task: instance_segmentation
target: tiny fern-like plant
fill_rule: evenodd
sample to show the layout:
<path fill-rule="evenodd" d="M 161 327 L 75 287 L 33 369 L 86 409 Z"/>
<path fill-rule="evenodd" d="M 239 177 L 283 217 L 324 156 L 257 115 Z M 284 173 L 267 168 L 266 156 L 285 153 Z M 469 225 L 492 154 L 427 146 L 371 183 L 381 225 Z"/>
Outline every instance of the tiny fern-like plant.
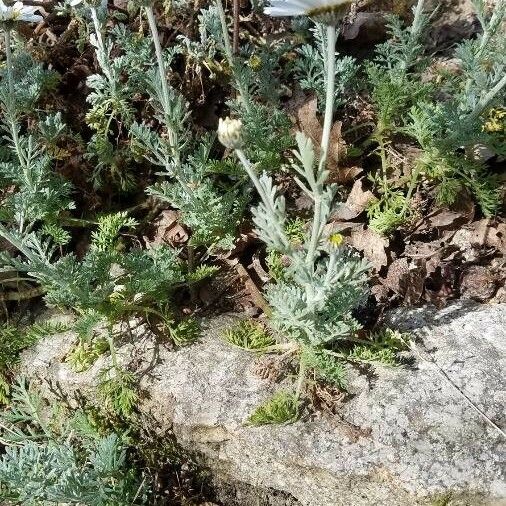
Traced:
<path fill-rule="evenodd" d="M 259 323 L 249 320 L 245 320 L 238 323 L 224 332 L 224 337 L 226 341 L 233 345 L 243 349 L 252 350 L 263 351 L 274 345 L 275 341 L 263 327 Z"/>
<path fill-rule="evenodd" d="M 247 423 L 254 426 L 273 424 L 281 424 L 292 423 L 298 419 L 299 413 L 300 399 L 294 393 L 285 391 L 279 391 L 263 404 L 257 408 L 248 418 Z"/>

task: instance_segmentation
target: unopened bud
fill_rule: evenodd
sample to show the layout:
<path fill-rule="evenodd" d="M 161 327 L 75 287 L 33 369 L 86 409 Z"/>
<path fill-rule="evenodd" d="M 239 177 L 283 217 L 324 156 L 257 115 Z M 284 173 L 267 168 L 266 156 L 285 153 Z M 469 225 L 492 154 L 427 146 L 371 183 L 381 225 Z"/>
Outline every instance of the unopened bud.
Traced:
<path fill-rule="evenodd" d="M 220 142 L 226 147 L 232 149 L 236 149 L 242 147 L 242 123 L 240 120 L 227 117 L 224 119 L 220 118 L 218 128 L 218 137 Z"/>

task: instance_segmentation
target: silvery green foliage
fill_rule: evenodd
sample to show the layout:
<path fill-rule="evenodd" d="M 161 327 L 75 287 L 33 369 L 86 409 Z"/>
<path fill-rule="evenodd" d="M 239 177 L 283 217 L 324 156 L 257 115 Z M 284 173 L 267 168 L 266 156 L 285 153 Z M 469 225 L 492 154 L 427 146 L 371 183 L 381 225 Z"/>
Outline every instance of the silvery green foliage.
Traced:
<path fill-rule="evenodd" d="M 112 37 L 105 37 L 102 33 L 102 24 L 99 18 L 105 11 L 94 12 L 94 30 L 90 36 L 90 42 L 94 49 L 101 72 L 88 77 L 87 86 L 92 90 L 87 99 L 91 106 L 86 115 L 87 124 L 95 131 L 87 148 L 87 158 L 92 159 L 94 163 L 94 170 L 91 178 L 96 188 L 102 186 L 106 178 L 112 178 L 124 191 L 133 187 L 133 175 L 124 170 L 131 155 L 127 150 L 119 148 L 111 138 L 114 132 L 121 132 L 123 128 L 128 128 L 134 120 L 134 110 L 131 104 L 131 97 L 142 88 L 138 76 L 143 74 L 140 58 L 147 56 L 145 45 L 128 36 L 126 29 L 116 28 Z M 112 52 L 115 47 L 118 54 L 112 57 Z M 125 45 L 115 44 L 115 39 Z"/>
<path fill-rule="evenodd" d="M 91 506 L 105 506 L 112 503 L 124 504 L 134 498 L 137 490 L 134 485 L 133 473 L 128 471 L 125 460 L 125 453 L 115 436 L 110 436 L 92 443 L 83 459 L 68 442 L 49 442 L 41 444 L 29 442 L 20 446 L 8 447 L 0 462 L 0 497 L 20 505 L 42 504 L 85 504 Z"/>
<path fill-rule="evenodd" d="M 190 142 L 191 134 L 187 121 L 190 114 L 187 104 L 182 95 L 169 85 L 159 68 L 153 68 L 149 73 L 146 83 L 156 118 L 164 129 L 160 133 L 153 130 L 145 124 L 133 123 L 131 130 L 132 144 L 135 151 L 153 164 L 163 169 L 159 174 L 169 179 L 148 188 L 147 192 L 163 200 L 180 209 L 182 221 L 192 230 L 191 245 L 204 246 L 228 249 L 232 247 L 236 227 L 240 219 L 245 203 L 244 197 L 236 190 L 217 187 L 209 170 L 211 164 L 210 152 L 215 138 L 205 138 L 199 143 Z M 177 52 L 177 47 L 166 51 L 169 63 Z"/>
<path fill-rule="evenodd" d="M 145 499 L 143 490 L 136 472 L 127 461 L 125 448 L 116 434 L 101 436 L 92 430 L 85 436 L 81 434 L 76 423 L 73 428 L 73 418 L 59 416 L 56 408 L 48 416 L 41 417 L 42 408 L 48 409 L 39 395 L 22 381 L 13 387 L 13 397 L 10 408 L 0 415 L 2 442 L 6 449 L 0 460 L 0 498 L 10 504 L 30 505 L 37 504 L 85 504 L 91 506 L 104 506 L 114 504 L 143 504 Z M 74 413 L 76 422 L 78 413 Z"/>
<path fill-rule="evenodd" d="M 18 50 L 13 55 L 13 79 L 16 84 L 13 95 L 8 94 L 7 77 L 7 71 L 4 65 L 0 70 L 1 80 L 0 88 L 2 91 L 2 100 L 6 103 L 10 103 L 10 109 L 20 114 L 24 114 L 33 112 L 33 107 L 40 96 L 45 90 L 52 89 L 58 83 L 57 74 L 44 68 L 42 64 L 34 60 L 32 56 L 27 52 L 23 50 Z"/>
<path fill-rule="evenodd" d="M 506 16 L 506 0 L 500 0 L 496 1 L 491 11 L 486 9 L 484 0 L 474 0 L 473 3 L 483 32 L 475 38 L 464 41 L 458 45 L 455 51 L 455 56 L 460 60 L 462 73 L 459 77 L 459 81 L 454 88 L 454 102 L 452 106 L 457 105 L 458 119 L 466 123 L 472 121 L 488 107 L 498 104 L 504 104 L 504 99 L 506 95 L 506 38 L 504 32 L 504 24 Z M 495 95 L 490 93 L 497 88 Z"/>
<path fill-rule="evenodd" d="M 201 9 L 197 16 L 199 31 L 199 40 L 194 41 L 184 35 L 180 35 L 176 38 L 182 45 L 181 51 L 186 55 L 190 63 L 195 62 L 200 65 L 209 66 L 215 58 L 217 53 L 223 51 L 223 46 L 221 32 L 221 26 L 219 16 L 216 5 L 212 4 L 207 8 Z"/>
<path fill-rule="evenodd" d="M 325 80 L 326 72 L 325 68 L 326 54 L 326 26 L 315 22 L 315 26 L 310 30 L 314 37 L 314 44 L 303 44 L 297 51 L 299 57 L 295 62 L 294 70 L 295 75 L 303 90 L 309 90 L 317 94 L 319 107 L 322 108 L 325 100 L 325 93 L 326 85 Z M 335 62 L 335 87 L 334 110 L 341 106 L 345 103 L 346 99 L 349 94 L 351 85 L 358 69 L 355 59 L 349 56 L 340 57 L 336 51 Z"/>
<path fill-rule="evenodd" d="M 30 229 L 38 222 L 53 222 L 62 211 L 73 208 L 70 198 L 71 186 L 55 173 L 53 167 L 53 160 L 46 150 L 45 145 L 49 135 L 57 136 L 64 127 L 59 115 L 42 118 L 39 124 L 39 131 L 24 133 L 23 122 L 27 112 L 32 111 L 39 96 L 54 78 L 51 73 L 46 72 L 25 53 L 21 52 L 14 57 L 13 77 L 19 84 L 14 87 L 13 94 L 8 88 L 5 74 L 0 85 L 0 107 L 2 111 L 0 126 L 3 135 L 2 156 L 0 160 L 0 186 L 16 186 L 16 191 L 8 193 L 3 201 L 0 220 L 14 222 L 18 230 Z"/>
<path fill-rule="evenodd" d="M 506 1 L 501 0 L 495 4 L 491 11 L 486 9 L 483 0 L 473 1 L 483 32 L 475 38 L 461 42 L 454 51 L 460 68 L 459 73 L 446 79 L 444 85 L 448 95 L 442 100 L 431 100 L 427 97 L 412 106 L 408 116 L 409 120 L 405 131 L 414 137 L 425 151 L 419 162 L 422 169 L 438 182 L 437 197 L 442 204 L 453 203 L 464 186 L 472 193 L 486 216 L 493 215 L 500 203 L 500 192 L 495 178 L 489 175 L 482 161 L 472 154 L 475 145 L 481 144 L 498 154 L 505 153 L 504 141 L 500 142 L 494 135 L 484 131 L 482 115 L 496 105 L 503 104 L 506 96 L 506 39 L 502 28 L 506 12 Z"/>
<path fill-rule="evenodd" d="M 103 74 L 94 74 L 88 77 L 87 86 L 93 91 L 88 95 L 87 100 L 92 106 L 87 115 L 87 120 L 90 126 L 102 134 L 108 134 L 111 124 L 111 119 L 124 122 L 128 126 L 133 120 L 133 110 L 129 102 L 131 94 L 127 84 L 123 83 L 121 77 L 125 68 L 126 58 L 122 56 L 112 58 L 111 53 L 113 46 L 111 39 L 106 39 L 103 47 L 92 34 L 90 41 L 96 52 L 98 62 Z"/>
<path fill-rule="evenodd" d="M 280 97 L 283 91 L 280 78 L 282 74 L 282 68 L 280 64 L 281 59 L 291 47 L 286 41 L 268 41 L 256 44 L 244 44 L 240 49 L 236 71 L 237 74 L 236 79 L 240 79 L 244 86 L 248 91 L 249 95 L 269 104 L 278 105 Z"/>
<path fill-rule="evenodd" d="M 254 211 L 254 221 L 261 239 L 271 248 L 287 256 L 289 260 L 286 279 L 268 287 L 266 294 L 272 309 L 272 322 L 283 333 L 303 345 L 315 348 L 322 348 L 333 344 L 337 341 L 351 336 L 360 326 L 351 313 L 362 300 L 365 292 L 367 264 L 344 247 L 334 246 L 324 235 L 324 227 L 329 217 L 335 192 L 334 185 L 325 185 L 328 173 L 319 163 L 315 171 L 316 162 L 312 142 L 302 134 L 297 133 L 298 150 L 294 153 L 298 161 L 292 166 L 297 174 L 296 181 L 314 202 L 315 212 L 311 233 L 307 235 L 304 243 L 300 248 L 291 244 L 285 233 L 286 217 L 285 202 L 270 177 L 264 174 L 259 178 L 260 192 L 263 201 Z"/>
<path fill-rule="evenodd" d="M 187 120 L 189 115 L 188 105 L 181 94 L 167 82 L 165 88 L 162 79 L 166 80 L 166 76 L 161 76 L 158 69 L 152 68 L 146 75 L 145 84 L 156 119 L 163 125 L 164 131 L 161 135 L 143 123 L 134 122 L 131 127 L 132 147 L 137 153 L 156 165 L 164 168 L 164 172 L 173 177 L 179 170 L 181 162 L 186 153 L 186 147 L 189 136 Z M 166 63 L 170 64 L 175 54 L 173 51 L 165 53 Z"/>
<path fill-rule="evenodd" d="M 224 185 L 220 188 L 213 183 L 211 170 L 212 164 L 210 153 L 214 140 L 214 136 L 203 139 L 192 154 L 188 156 L 187 161 L 181 168 L 180 172 L 182 176 L 174 181 L 164 181 L 147 189 L 148 193 L 168 202 L 173 206 L 181 210 L 181 221 L 187 225 L 193 231 L 189 243 L 195 246 L 213 246 L 221 249 L 228 250 L 232 248 L 236 230 L 242 216 L 247 200 L 246 195 L 240 193 L 239 190 L 229 189 Z"/>
<path fill-rule="evenodd" d="M 389 41 L 376 46 L 374 60 L 366 65 L 366 71 L 372 88 L 371 97 L 377 111 L 377 131 L 381 135 L 404 125 L 407 110 L 413 105 L 422 100 L 430 93 L 431 87 L 420 80 L 420 72 L 426 68 L 428 61 L 424 56 L 424 47 L 423 40 L 429 25 L 430 17 L 424 11 L 424 0 L 419 0 L 413 9 L 414 15 L 413 23 L 408 27 L 403 27 L 402 21 L 395 15 L 388 16 L 388 25 Z"/>
<path fill-rule="evenodd" d="M 113 320 L 141 304 L 156 303 L 165 299 L 176 283 L 181 283 L 184 279 L 181 265 L 177 257 L 177 251 L 166 247 L 161 247 L 145 250 L 133 249 L 125 253 L 120 251 L 118 236 L 120 230 L 125 227 L 131 227 L 133 223 L 124 212 L 100 217 L 98 228 L 92 236 L 92 242 L 90 250 L 81 261 L 70 253 L 58 258 L 59 249 L 57 244 L 49 237 L 39 232 L 20 233 L 0 225 L 0 234 L 23 254 L 21 258 L 0 254 L 0 261 L 30 275 L 40 283 L 46 291 L 45 299 L 51 304 L 83 311 L 94 309 L 100 312 L 104 317 Z"/>

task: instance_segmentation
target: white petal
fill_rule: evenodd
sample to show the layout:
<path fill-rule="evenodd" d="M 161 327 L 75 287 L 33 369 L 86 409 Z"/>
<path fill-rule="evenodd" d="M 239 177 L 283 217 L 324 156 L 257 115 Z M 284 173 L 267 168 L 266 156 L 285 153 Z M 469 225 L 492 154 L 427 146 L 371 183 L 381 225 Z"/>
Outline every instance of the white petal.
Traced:
<path fill-rule="evenodd" d="M 20 20 L 28 22 L 38 23 L 43 20 L 43 17 L 39 15 L 29 14 L 23 14 L 20 16 Z"/>
<path fill-rule="evenodd" d="M 340 6 L 346 4 L 350 4 L 352 3 L 351 0 L 330 0 L 325 2 L 325 5 L 330 6 Z"/>
<path fill-rule="evenodd" d="M 38 11 L 39 8 L 38 7 L 28 6 L 24 6 L 22 10 L 22 13 L 25 14 L 32 14 L 37 11 Z"/>
<path fill-rule="evenodd" d="M 80 4 L 81 2 L 82 4 L 82 0 L 72 0 L 69 2 L 70 6 L 76 6 Z"/>
<path fill-rule="evenodd" d="M 304 10 L 293 8 L 290 9 L 286 8 L 265 8 L 264 11 L 265 14 L 271 16 L 275 17 L 292 16 L 296 16 L 304 14 L 305 12 Z"/>
<path fill-rule="evenodd" d="M 307 0 L 288 0 L 290 1 L 282 0 L 271 0 L 269 7 L 275 8 L 286 9 L 292 9 L 295 7 L 301 9 L 305 11 L 310 7 Z"/>

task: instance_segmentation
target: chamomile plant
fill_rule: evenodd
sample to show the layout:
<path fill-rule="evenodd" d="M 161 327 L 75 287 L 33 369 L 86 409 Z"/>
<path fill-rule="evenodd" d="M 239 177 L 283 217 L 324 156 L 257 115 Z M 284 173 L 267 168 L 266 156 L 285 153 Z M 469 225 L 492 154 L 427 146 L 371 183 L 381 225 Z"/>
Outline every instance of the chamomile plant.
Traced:
<path fill-rule="evenodd" d="M 120 334 L 114 326 L 137 316 L 164 327 L 168 334 L 176 336 L 179 344 L 189 335 L 195 337 L 195 329 L 185 320 L 178 322 L 167 308 L 167 302 L 175 288 L 187 282 L 185 268 L 178 256 L 178 251 L 167 246 L 141 249 L 124 240 L 124 233 L 135 228 L 138 224 L 125 212 L 108 213 L 97 217 L 96 222 L 85 223 L 94 226 L 88 251 L 79 258 L 68 251 L 72 235 L 63 224 L 74 206 L 71 185 L 55 171 L 52 158 L 46 144 L 66 128 L 58 114 L 39 118 L 29 131 L 26 126 L 27 119 L 42 92 L 54 82 L 53 73 L 45 71 L 20 48 L 12 55 L 10 33 L 23 18 L 18 14 L 3 25 L 6 36 L 6 65 L 0 85 L 0 104 L 3 114 L 2 128 L 6 142 L 2 147 L 0 170 L 2 190 L 2 213 L 0 217 L 0 236 L 13 247 L 0 252 L 1 269 L 13 274 L 1 281 L 17 287 L 15 300 L 43 295 L 49 305 L 73 310 L 77 316 L 76 328 L 86 329 L 79 333 L 79 342 L 72 355 L 76 368 L 82 370 L 102 353 L 108 351 L 112 354 L 112 365 L 103 376 L 103 393 L 113 408 L 119 407 L 113 401 L 114 397 L 131 399 L 122 406 L 122 415 L 131 409 L 135 395 L 131 372 L 120 367 L 115 359 L 115 343 Z M 102 327 L 103 333 L 92 332 L 97 327 Z"/>
<path fill-rule="evenodd" d="M 205 136 L 196 142 L 193 138 L 189 119 L 190 113 L 188 104 L 182 95 L 171 85 L 167 78 L 168 70 L 171 62 L 176 53 L 174 48 L 162 49 L 155 17 L 152 6 L 148 4 L 142 9 L 148 20 L 151 40 L 155 54 L 156 64 L 149 72 L 145 82 L 149 95 L 151 107 L 160 126 L 159 130 L 152 129 L 145 123 L 134 123 L 131 130 L 132 148 L 139 158 L 144 158 L 160 170 L 159 175 L 166 178 L 148 188 L 148 193 L 181 210 L 181 221 L 191 229 L 188 256 L 190 262 L 189 269 L 192 274 L 206 271 L 197 269 L 196 249 L 204 247 L 204 256 L 217 249 L 230 249 L 246 202 L 246 196 L 241 188 L 215 182 L 213 170 L 218 163 L 210 156 L 215 137 Z"/>
<path fill-rule="evenodd" d="M 318 20 L 326 24 L 325 116 L 321 143 L 317 151 L 310 139 L 300 132 L 296 135 L 297 148 L 293 153 L 291 164 L 296 182 L 313 203 L 313 217 L 310 229 L 299 244 L 291 241 L 286 232 L 288 219 L 284 197 L 280 194 L 271 176 L 265 172 L 260 174 L 246 155 L 242 120 L 228 118 L 220 120 L 218 131 L 220 141 L 237 156 L 259 195 L 260 203 L 253 211 L 253 218 L 258 234 L 267 247 L 284 255 L 288 264 L 284 277 L 266 288 L 265 295 L 271 308 L 270 325 L 287 340 L 277 346 L 298 357 L 299 371 L 294 392 L 283 392 L 251 416 L 251 423 L 259 424 L 265 418 L 265 423 L 293 421 L 296 417 L 307 374 L 311 370 L 317 371 L 325 379 L 343 385 L 344 369 L 332 350 L 348 339 L 353 339 L 360 325 L 353 316 L 353 309 L 359 305 L 365 293 L 367 264 L 356 255 L 341 244 L 342 238 L 339 234 L 328 236 L 324 230 L 332 210 L 336 187 L 326 183 L 328 172 L 326 166 L 334 108 L 336 23 L 343 14 L 345 2 L 328 3 L 294 2 L 280 0 L 272 3 L 266 12 L 272 15 L 315 15 Z"/>
<path fill-rule="evenodd" d="M 506 20 L 506 1 L 502 0 L 490 5 L 480 0 L 472 1 L 482 31 L 476 38 L 463 41 L 455 48 L 455 55 L 460 71 L 455 75 L 442 75 L 441 79 L 448 98 L 439 101 L 430 96 L 413 104 L 409 112 L 409 120 L 405 130 L 422 146 L 423 154 L 417 164 L 408 193 L 408 199 L 419 179 L 426 178 L 436 183 L 436 202 L 445 205 L 454 203 L 463 190 L 472 195 L 485 216 L 491 217 L 501 206 L 500 187 L 497 178 L 489 173 L 486 164 L 488 158 L 505 155 L 505 142 L 486 128 L 487 118 L 495 108 L 503 104 L 506 97 L 506 39 L 504 35 L 504 24 Z M 479 153 L 484 151 L 489 154 L 484 157 Z"/>
<path fill-rule="evenodd" d="M 455 61 L 459 71 L 436 70 L 425 50 L 425 35 L 434 14 L 426 12 L 426 1 L 419 0 L 413 9 L 413 23 L 405 29 L 399 18 L 393 15 L 388 17 L 389 41 L 376 47 L 376 58 L 365 66 L 371 89 L 371 98 L 376 110 L 376 126 L 371 138 L 376 143 L 382 169 L 372 178 L 380 197 L 368 209 L 371 228 L 386 235 L 410 219 L 412 214 L 411 199 L 420 182 L 427 182 L 434 187 L 437 205 L 451 205 L 464 190 L 470 193 L 486 216 L 491 216 L 499 207 L 499 188 L 495 178 L 487 173 L 486 162 L 476 153 L 486 146 L 491 157 L 504 151 L 504 143 L 484 127 L 487 115 L 492 108 L 503 103 L 506 85 L 504 51 L 505 38 L 502 28 L 505 19 L 506 3 L 502 0 L 489 7 L 479 0 L 472 1 L 482 32 L 476 38 L 459 43 L 455 50 Z M 398 136 L 407 135 L 415 139 L 423 152 L 406 178 L 401 182 L 391 176 L 396 154 L 392 141 Z"/>
<path fill-rule="evenodd" d="M 115 46 L 113 38 L 105 33 L 105 22 L 107 15 L 107 1 L 91 0 L 69 0 L 68 5 L 74 9 L 78 9 L 84 20 L 91 20 L 89 40 L 94 50 L 100 73 L 90 75 L 87 79 L 87 85 L 92 91 L 86 98 L 91 106 L 86 115 L 86 122 L 94 132 L 87 147 L 87 157 L 93 163 L 94 167 L 91 179 L 96 189 L 112 181 L 120 190 L 127 191 L 135 189 L 135 178 L 129 168 L 132 158 L 128 149 L 115 141 L 130 127 L 134 119 L 134 110 L 131 104 L 131 98 L 135 91 L 128 72 L 131 62 L 127 55 L 111 56 Z"/>

